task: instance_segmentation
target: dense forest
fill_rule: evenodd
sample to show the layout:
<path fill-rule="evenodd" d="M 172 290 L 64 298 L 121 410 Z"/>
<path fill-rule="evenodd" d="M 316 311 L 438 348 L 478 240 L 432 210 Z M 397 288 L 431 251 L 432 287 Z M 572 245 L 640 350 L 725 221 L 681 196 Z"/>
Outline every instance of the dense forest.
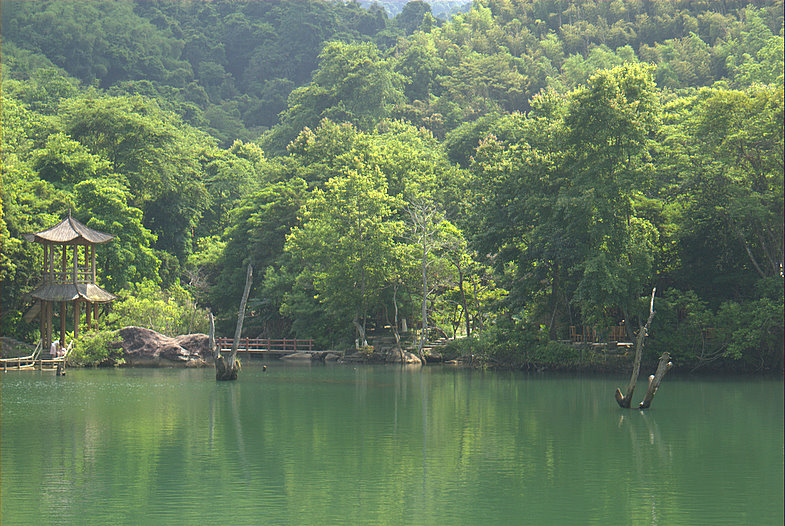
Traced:
<path fill-rule="evenodd" d="M 324 347 L 346 348 L 367 331 L 402 319 L 455 339 L 451 351 L 522 366 L 575 363 L 575 348 L 559 344 L 571 326 L 597 327 L 601 332 L 624 321 L 630 336 L 648 312 L 648 294 L 657 286 L 657 309 L 646 350 L 650 358 L 665 350 L 684 368 L 726 368 L 748 372 L 783 367 L 783 1 L 664 1 L 478 0 L 474 4 L 413 1 L 405 4 L 328 1 L 235 2 L 220 1 L 2 1 L 2 201 L 1 334 L 33 342 L 39 326 L 22 318 L 31 303 L 27 294 L 41 277 L 43 250 L 21 236 L 50 226 L 69 212 L 91 227 L 119 236 L 99 251 L 100 285 L 121 297 L 103 321 L 107 330 L 138 323 L 168 333 L 205 330 L 206 308 L 217 314 L 220 332 L 230 333 L 249 262 L 256 268 L 245 335 L 314 337 Z"/>

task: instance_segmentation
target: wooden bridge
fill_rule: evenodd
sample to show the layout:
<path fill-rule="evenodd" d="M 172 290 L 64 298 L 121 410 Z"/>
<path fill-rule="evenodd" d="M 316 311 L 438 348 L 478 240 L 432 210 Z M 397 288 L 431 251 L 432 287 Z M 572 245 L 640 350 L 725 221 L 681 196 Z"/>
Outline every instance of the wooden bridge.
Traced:
<path fill-rule="evenodd" d="M 9 371 L 44 370 L 56 371 L 58 368 L 64 368 L 67 362 L 67 358 L 72 348 L 73 340 L 67 347 L 62 355 L 52 358 L 42 358 L 41 353 L 43 345 L 40 339 L 32 354 L 27 356 L 4 358 L 0 359 L 0 366 L 3 372 Z"/>
<path fill-rule="evenodd" d="M 250 356 L 256 354 L 263 355 L 276 354 L 281 355 L 299 353 L 309 353 L 314 351 L 314 343 L 312 339 L 289 339 L 285 338 L 281 339 L 259 338 L 241 338 L 239 342 L 238 354 L 245 353 Z M 229 338 L 221 337 L 216 339 L 222 354 L 227 354 L 232 351 L 233 339 Z"/>

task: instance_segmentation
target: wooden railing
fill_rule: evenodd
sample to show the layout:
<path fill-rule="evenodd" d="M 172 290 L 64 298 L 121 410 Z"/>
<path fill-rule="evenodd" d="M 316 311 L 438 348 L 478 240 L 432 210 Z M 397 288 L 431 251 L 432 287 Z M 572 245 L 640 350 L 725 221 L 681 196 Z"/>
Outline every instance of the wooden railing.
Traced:
<path fill-rule="evenodd" d="M 49 273 L 44 275 L 45 280 L 54 283 L 74 283 L 74 273 L 72 268 L 66 271 L 58 270 L 54 270 Z M 76 283 L 93 283 L 93 275 L 91 267 L 79 267 L 76 273 Z"/>
<path fill-rule="evenodd" d="M 55 370 L 59 364 L 65 366 L 69 354 L 73 346 L 73 339 L 67 346 L 63 355 L 53 358 L 40 358 L 43 351 L 40 339 L 32 355 L 26 356 L 0 359 L 0 365 L 3 371 L 16 370 Z"/>
<path fill-rule="evenodd" d="M 570 326 L 570 340 L 573 342 L 582 342 L 619 341 L 623 341 L 627 340 L 625 329 L 624 325 L 610 326 L 606 332 L 600 331 L 595 327 L 582 327 Z"/>
<path fill-rule="evenodd" d="M 312 339 L 289 339 L 285 338 L 281 339 L 257 338 L 241 338 L 239 342 L 238 352 L 258 353 L 267 352 L 311 352 L 314 348 L 314 344 Z M 233 338 L 220 337 L 216 340 L 223 353 L 232 349 L 233 342 Z"/>

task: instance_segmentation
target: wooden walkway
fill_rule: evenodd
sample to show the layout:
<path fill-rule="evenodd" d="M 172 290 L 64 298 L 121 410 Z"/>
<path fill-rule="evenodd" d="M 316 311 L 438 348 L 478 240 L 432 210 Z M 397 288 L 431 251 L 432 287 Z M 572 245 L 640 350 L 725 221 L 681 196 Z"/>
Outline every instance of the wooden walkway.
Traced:
<path fill-rule="evenodd" d="M 239 343 L 238 354 L 244 353 L 250 355 L 309 353 L 314 351 L 314 343 L 312 339 L 287 339 L 251 338 L 241 338 Z M 233 338 L 225 338 L 221 337 L 216 340 L 223 355 L 231 352 L 233 342 Z"/>
<path fill-rule="evenodd" d="M 50 359 L 43 359 L 39 358 L 35 359 L 30 359 L 30 357 L 20 357 L 16 358 L 10 358 L 2 359 L 2 368 L 3 372 L 12 371 L 40 370 L 47 371 L 56 371 L 58 364 L 65 365 L 65 358 L 61 357 Z"/>
<path fill-rule="evenodd" d="M 20 357 L 4 358 L 0 359 L 0 367 L 4 372 L 9 371 L 47 370 L 52 371 L 57 370 L 58 366 L 65 368 L 67 357 L 73 345 L 73 340 L 68 346 L 64 355 L 57 357 L 48 359 L 40 357 L 41 351 L 41 341 L 39 341 L 34 351 L 31 355 Z"/>

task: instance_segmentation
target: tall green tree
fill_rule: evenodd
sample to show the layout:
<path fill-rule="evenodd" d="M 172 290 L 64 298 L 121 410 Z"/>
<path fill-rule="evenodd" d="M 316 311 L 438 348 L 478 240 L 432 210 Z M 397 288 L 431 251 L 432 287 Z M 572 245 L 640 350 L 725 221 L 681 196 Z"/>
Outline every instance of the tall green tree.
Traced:
<path fill-rule="evenodd" d="M 80 182 L 74 187 L 75 215 L 83 219 L 86 225 L 97 230 L 115 235 L 117 238 L 111 242 L 97 248 L 97 264 L 101 270 L 100 280 L 103 286 L 111 291 L 118 291 L 129 287 L 134 283 L 146 280 L 156 282 L 160 280 L 158 273 L 160 262 L 152 248 L 155 237 L 142 223 L 143 215 L 141 210 L 130 205 L 130 194 L 121 186 L 104 180 L 94 179 Z"/>
<path fill-rule="evenodd" d="M 403 101 L 403 86 L 401 76 L 393 70 L 390 61 L 382 57 L 376 47 L 369 43 L 328 42 L 319 55 L 319 67 L 314 73 L 312 82 L 307 86 L 293 90 L 289 98 L 288 108 L 282 115 L 282 121 L 264 140 L 264 146 L 279 153 L 306 126 L 314 128 L 324 117 L 339 122 L 346 121 L 366 130 L 389 115 L 393 104 Z"/>
<path fill-rule="evenodd" d="M 302 265 L 303 271 L 317 292 L 319 302 L 327 306 L 337 322 L 355 326 L 360 340 L 364 344 L 369 309 L 377 307 L 383 290 L 388 285 L 394 253 L 402 231 L 402 224 L 392 215 L 397 206 L 395 198 L 387 194 L 387 183 L 379 171 L 359 165 L 354 169 L 347 170 L 343 176 L 331 179 L 324 190 L 316 190 L 304 209 L 302 224 L 293 230 L 286 243 L 286 248 Z"/>
<path fill-rule="evenodd" d="M 247 319 L 246 330 L 278 337 L 286 336 L 287 327 L 280 314 L 283 293 L 280 289 L 280 274 L 288 261 L 283 252 L 287 236 L 299 222 L 299 213 L 307 198 L 307 184 L 302 179 L 293 178 L 287 181 L 271 184 L 243 198 L 233 210 L 229 226 L 223 236 L 225 246 L 216 264 L 217 274 L 211 277 L 214 284 L 211 296 L 213 304 L 219 314 L 220 321 L 225 321 L 220 313 L 231 312 L 243 290 L 246 264 L 251 263 L 256 267 L 257 276 L 249 302 L 254 308 L 254 314 Z M 236 321 L 233 314 L 228 321 Z M 270 277 L 277 272 L 277 278 Z M 285 285 L 291 288 L 291 282 Z"/>
<path fill-rule="evenodd" d="M 653 277 L 653 252 L 658 232 L 646 218 L 637 216 L 634 203 L 636 189 L 645 188 L 650 175 L 648 147 L 658 121 L 658 106 L 649 67 L 627 65 L 596 74 L 587 85 L 574 91 L 565 99 L 551 93 L 535 98 L 531 115 L 517 124 L 523 129 L 513 135 L 510 145 L 491 135 L 478 149 L 474 167 L 478 245 L 482 250 L 498 252 L 497 266 L 512 265 L 517 282 L 508 301 L 525 310 L 529 318 L 553 320 L 557 311 L 574 322 L 576 318 L 601 323 L 617 309 L 627 318 L 636 311 L 637 301 Z"/>
<path fill-rule="evenodd" d="M 89 152 L 106 160 L 112 172 L 118 175 L 130 191 L 131 205 L 144 211 L 144 223 L 157 237 L 156 248 L 170 251 L 182 261 L 190 253 L 193 236 L 192 229 L 198 222 L 208 202 L 198 156 L 213 145 L 203 134 L 183 124 L 176 116 L 161 110 L 155 102 L 138 97 L 102 97 L 97 99 L 70 99 L 64 104 L 62 117 L 64 133 L 85 146 Z"/>

